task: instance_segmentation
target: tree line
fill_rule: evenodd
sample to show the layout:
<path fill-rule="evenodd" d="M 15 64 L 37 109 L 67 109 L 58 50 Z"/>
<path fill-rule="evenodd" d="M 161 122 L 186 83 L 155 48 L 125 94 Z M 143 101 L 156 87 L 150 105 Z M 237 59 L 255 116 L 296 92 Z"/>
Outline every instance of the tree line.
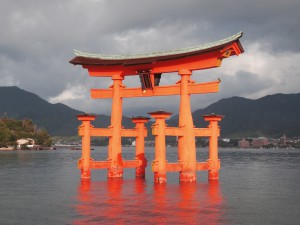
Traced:
<path fill-rule="evenodd" d="M 13 118 L 9 118 L 3 117 L 5 118 L 0 118 L 0 147 L 11 147 L 16 148 L 17 146 L 17 140 L 24 138 L 27 138 L 34 139 L 36 145 L 45 146 L 51 146 L 52 142 L 51 136 L 48 133 L 45 129 L 41 129 L 36 126 L 30 119 L 17 120 Z"/>

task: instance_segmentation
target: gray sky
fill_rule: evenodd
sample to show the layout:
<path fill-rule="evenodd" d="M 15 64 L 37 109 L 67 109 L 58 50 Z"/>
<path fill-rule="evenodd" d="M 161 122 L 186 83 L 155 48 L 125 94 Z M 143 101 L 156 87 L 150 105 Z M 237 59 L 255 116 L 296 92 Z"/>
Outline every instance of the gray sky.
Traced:
<path fill-rule="evenodd" d="M 191 47 L 225 38 L 243 30 L 245 35 L 240 39 L 246 52 L 241 55 L 224 59 L 221 68 L 194 72 L 192 78 L 198 82 L 212 81 L 220 77 L 222 81 L 219 93 L 192 96 L 192 110 L 203 108 L 220 99 L 235 96 L 240 96 L 255 99 L 269 94 L 282 93 L 299 93 L 300 75 L 300 0 L 187 0 L 183 1 L 175 0 L 55 0 L 48 1 L 29 0 L 0 0 L 0 86 L 16 86 L 36 94 L 52 103 L 60 102 L 78 110 L 101 114 L 110 114 L 111 100 L 89 99 L 89 88 L 107 88 L 112 84 L 109 78 L 89 78 L 87 71 L 80 66 L 74 66 L 67 62 L 75 56 L 72 50 L 76 49 L 84 52 L 108 54 L 124 54 L 145 53 Z M 160 109 L 177 113 L 179 102 L 178 96 L 167 97 L 124 99 L 123 109 L 126 116 L 144 115 L 148 112 Z M 162 85 L 175 83 L 180 77 L 174 73 L 162 79 Z M 128 86 L 138 86 L 137 77 L 123 81 Z"/>

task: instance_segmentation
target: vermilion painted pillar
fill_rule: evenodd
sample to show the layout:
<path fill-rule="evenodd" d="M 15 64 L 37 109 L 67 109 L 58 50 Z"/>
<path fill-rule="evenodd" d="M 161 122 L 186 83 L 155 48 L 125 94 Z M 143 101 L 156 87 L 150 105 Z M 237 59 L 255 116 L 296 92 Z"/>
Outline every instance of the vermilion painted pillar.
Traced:
<path fill-rule="evenodd" d="M 82 157 L 80 160 L 82 161 L 81 176 L 82 179 L 90 179 L 91 177 L 91 162 L 90 143 L 90 126 L 91 128 L 90 121 L 96 120 L 94 115 L 82 114 L 84 115 L 79 115 L 77 116 L 78 120 L 82 121 L 82 125 L 78 128 L 81 129 L 83 129 L 82 142 Z"/>
<path fill-rule="evenodd" d="M 169 118 L 172 113 L 162 111 L 158 111 L 156 112 L 152 112 L 148 113 L 154 118 L 155 118 L 155 123 L 153 129 L 155 129 L 155 158 L 153 162 L 154 174 L 154 182 L 157 183 L 165 183 L 167 182 L 166 175 L 166 153 L 165 132 L 165 126 L 166 128 L 165 119 Z"/>
<path fill-rule="evenodd" d="M 121 92 L 124 87 L 121 81 L 125 78 L 119 74 L 117 74 L 112 76 L 113 84 L 112 108 L 111 119 L 112 137 L 110 137 L 108 151 L 108 158 L 111 162 L 111 166 L 108 170 L 108 178 L 119 178 L 123 177 L 122 154 L 121 138 L 122 120 L 122 101 Z"/>
<path fill-rule="evenodd" d="M 136 177 L 139 178 L 144 178 L 145 176 L 145 167 L 147 167 L 147 160 L 145 157 L 145 145 L 144 138 L 145 140 L 145 135 L 147 131 L 145 127 L 145 123 L 147 123 L 150 118 L 144 117 L 133 117 L 132 120 L 132 122 L 136 124 L 135 130 L 136 128 L 138 131 L 138 135 L 136 138 L 136 159 L 140 160 L 142 161 L 142 165 L 136 168 Z"/>
<path fill-rule="evenodd" d="M 179 75 L 181 76 L 180 87 L 180 95 L 179 118 L 179 127 L 185 129 L 184 135 L 178 138 L 178 153 L 179 161 L 183 166 L 179 176 L 179 180 L 183 182 L 192 182 L 196 181 L 196 152 L 195 141 L 194 128 L 191 110 L 190 100 L 190 96 L 188 88 L 190 81 L 190 77 L 192 73 L 190 70 L 180 70 Z"/>
<path fill-rule="evenodd" d="M 209 164 L 208 176 L 208 180 L 218 180 L 219 178 L 219 174 L 218 172 L 220 168 L 220 162 L 218 158 L 218 139 L 220 131 L 218 126 L 218 122 L 224 117 L 220 115 L 211 114 L 209 115 L 203 115 L 204 119 L 204 120 L 209 122 L 209 128 L 211 136 L 210 135 L 209 142 L 209 159 L 207 160 Z"/>

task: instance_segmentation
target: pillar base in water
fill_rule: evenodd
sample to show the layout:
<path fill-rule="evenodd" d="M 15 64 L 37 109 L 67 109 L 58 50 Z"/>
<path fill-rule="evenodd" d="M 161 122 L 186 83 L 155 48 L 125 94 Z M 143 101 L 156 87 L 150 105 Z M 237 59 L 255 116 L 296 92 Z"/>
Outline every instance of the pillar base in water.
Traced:
<path fill-rule="evenodd" d="M 179 175 L 179 178 L 180 182 L 196 182 L 196 172 L 194 171 L 188 170 L 190 171 L 181 171 Z"/>
<path fill-rule="evenodd" d="M 81 179 L 91 179 L 91 171 L 90 170 L 86 171 L 81 170 Z"/>
<path fill-rule="evenodd" d="M 122 178 L 123 176 L 123 168 L 117 167 L 110 167 L 112 168 L 108 168 L 108 172 L 107 177 L 110 178 Z"/>
<path fill-rule="evenodd" d="M 136 172 L 135 175 L 136 173 L 136 178 L 145 178 L 145 168 L 143 167 L 139 167 L 137 169 L 136 167 Z"/>
<path fill-rule="evenodd" d="M 219 174 L 218 170 L 209 170 L 208 173 L 208 180 L 218 180 L 219 178 Z"/>
<path fill-rule="evenodd" d="M 162 173 L 154 172 L 154 182 L 157 183 L 165 183 L 167 182 L 166 173 Z"/>

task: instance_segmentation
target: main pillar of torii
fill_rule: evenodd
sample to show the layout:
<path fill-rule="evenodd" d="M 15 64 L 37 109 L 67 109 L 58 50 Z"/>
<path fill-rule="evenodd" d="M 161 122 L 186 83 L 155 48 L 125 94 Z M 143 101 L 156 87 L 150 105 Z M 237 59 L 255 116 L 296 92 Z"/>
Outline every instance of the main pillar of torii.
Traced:
<path fill-rule="evenodd" d="M 122 161 L 121 139 L 122 103 L 122 98 L 180 95 L 179 118 L 179 126 L 186 131 L 178 139 L 178 162 L 184 162 L 185 165 L 180 172 L 180 181 L 191 181 L 196 180 L 195 171 L 196 164 L 195 137 L 193 129 L 193 121 L 191 112 L 190 97 L 191 94 L 213 93 L 218 91 L 219 80 L 197 84 L 190 78 L 194 70 L 201 70 L 220 67 L 223 59 L 235 55 L 243 53 L 243 48 L 239 40 L 242 36 L 242 31 L 225 39 L 199 46 L 172 51 L 124 56 L 116 55 L 110 55 L 92 54 L 75 51 L 76 57 L 69 62 L 75 65 L 79 65 L 88 70 L 89 75 L 95 77 L 111 77 L 113 84 L 109 89 L 91 89 L 91 98 L 108 98 L 112 99 L 111 125 L 112 130 L 112 136 L 109 141 L 108 154 L 112 158 L 114 166 L 108 170 L 108 177 L 121 177 L 123 172 Z M 165 76 L 176 71 L 180 75 L 180 79 L 175 85 L 161 86 L 157 86 L 156 78 L 162 74 Z M 142 87 L 132 88 L 125 87 L 122 83 L 126 76 L 133 76 L 138 75 L 142 83 Z"/>

